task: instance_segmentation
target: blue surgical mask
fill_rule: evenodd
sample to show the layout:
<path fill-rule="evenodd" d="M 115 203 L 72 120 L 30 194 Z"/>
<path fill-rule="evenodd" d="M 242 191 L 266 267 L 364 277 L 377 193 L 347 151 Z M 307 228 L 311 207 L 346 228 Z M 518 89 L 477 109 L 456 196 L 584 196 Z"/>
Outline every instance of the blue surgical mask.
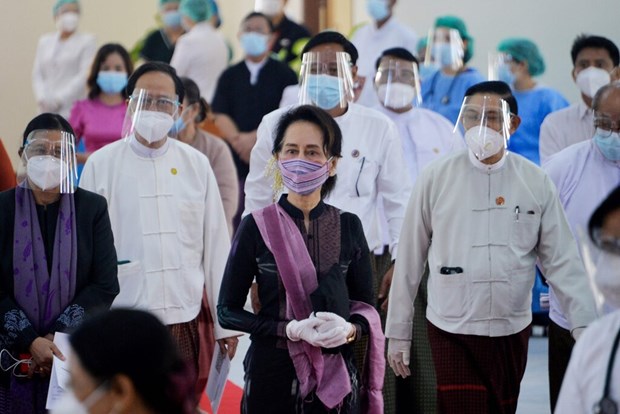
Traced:
<path fill-rule="evenodd" d="M 616 132 L 611 132 L 611 135 L 605 137 L 599 127 L 597 128 L 594 136 L 594 140 L 599 149 L 606 159 L 613 161 L 620 161 L 620 133 Z M 609 133 L 606 130 L 605 133 Z"/>
<path fill-rule="evenodd" d="M 341 96 L 341 87 L 342 83 L 339 77 L 322 74 L 320 75 L 308 75 L 306 81 L 307 87 L 306 91 L 310 99 L 314 104 L 322 109 L 327 110 L 332 109 L 339 105 Z"/>
<path fill-rule="evenodd" d="M 120 93 L 126 87 L 127 83 L 127 74 L 123 72 L 111 71 L 100 71 L 97 76 L 96 83 L 101 89 L 104 93 L 113 94 Z"/>
<path fill-rule="evenodd" d="M 264 34 L 253 32 L 246 32 L 240 35 L 240 42 L 243 49 L 247 55 L 253 57 L 262 55 L 267 51 L 267 47 L 269 36 Z"/>
<path fill-rule="evenodd" d="M 366 6 L 367 6 L 367 10 L 370 16 L 376 21 L 381 21 L 385 19 L 389 16 L 389 9 L 386 0 L 368 0 Z"/>
<path fill-rule="evenodd" d="M 180 27 L 181 25 L 182 20 L 181 13 L 177 11 L 168 11 L 161 14 L 163 25 L 166 27 Z"/>
<path fill-rule="evenodd" d="M 184 120 L 183 116 L 180 116 L 174 123 L 170 130 L 170 135 L 176 136 L 180 132 L 185 129 L 187 125 L 185 121 Z"/>
<path fill-rule="evenodd" d="M 433 54 L 435 61 L 439 63 L 441 67 L 445 67 L 452 66 L 454 62 L 453 63 L 452 49 L 451 44 L 446 42 L 438 42 L 433 45 Z"/>
<path fill-rule="evenodd" d="M 498 68 L 498 79 L 508 84 L 508 85 L 512 85 L 513 84 L 515 80 L 515 76 L 513 72 L 511 71 L 510 66 L 509 64 L 501 64 Z"/>

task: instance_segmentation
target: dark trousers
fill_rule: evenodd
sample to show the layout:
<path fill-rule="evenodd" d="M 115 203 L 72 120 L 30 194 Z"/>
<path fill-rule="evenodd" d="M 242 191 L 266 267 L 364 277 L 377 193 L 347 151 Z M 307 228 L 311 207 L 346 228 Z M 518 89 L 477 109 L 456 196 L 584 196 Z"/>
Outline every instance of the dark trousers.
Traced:
<path fill-rule="evenodd" d="M 564 329 L 550 320 L 548 332 L 548 365 L 549 387 L 551 410 L 553 413 L 557 401 L 563 380 L 571 355 L 575 342 L 571 335 L 569 330 Z"/>

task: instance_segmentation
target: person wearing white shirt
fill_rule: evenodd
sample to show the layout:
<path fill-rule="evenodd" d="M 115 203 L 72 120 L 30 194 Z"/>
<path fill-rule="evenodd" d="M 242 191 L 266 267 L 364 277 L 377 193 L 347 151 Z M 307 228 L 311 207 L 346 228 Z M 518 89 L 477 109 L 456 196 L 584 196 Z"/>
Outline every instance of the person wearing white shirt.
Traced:
<path fill-rule="evenodd" d="M 554 183 L 556 187 L 574 236 L 578 239 L 584 234 L 591 214 L 603 199 L 620 184 L 620 139 L 617 131 L 620 127 L 620 84 L 609 84 L 599 89 L 592 103 L 594 115 L 593 125 L 596 129 L 592 139 L 572 145 L 556 154 L 547 161 L 543 167 Z M 569 331 L 569 323 L 563 311 L 553 288 L 550 289 L 549 357 L 549 380 L 551 409 L 554 409 L 574 343 Z M 593 250 L 589 258 L 594 262 L 598 261 L 597 250 Z"/>
<path fill-rule="evenodd" d="M 179 114 L 179 102 L 184 96 L 183 84 L 171 66 L 160 62 L 150 62 L 139 67 L 128 80 L 127 91 L 130 97 L 126 118 L 125 138 L 106 146 L 89 157 L 82 174 L 80 186 L 102 195 L 107 199 L 119 262 L 120 292 L 112 307 L 144 308 L 159 317 L 169 327 L 183 354 L 198 374 L 197 395 L 204 391 L 210 365 L 212 344 L 201 348 L 200 335 L 216 339 L 221 351 L 233 357 L 240 333 L 222 329 L 216 317 L 217 299 L 230 245 L 228 230 L 216 179 L 205 155 L 190 146 L 169 137 L 169 132 Z"/>
<path fill-rule="evenodd" d="M 54 17 L 57 28 L 56 32 L 43 35 L 40 39 L 37 47 L 32 74 L 33 89 L 39 113 L 47 112 L 56 113 L 68 119 L 72 107 L 75 101 L 86 98 L 86 81 L 96 50 L 96 40 L 92 34 L 81 33 L 77 32 L 80 14 L 80 6 L 78 0 L 57 0 L 53 8 Z"/>
<path fill-rule="evenodd" d="M 405 48 L 391 48 L 384 51 L 376 62 L 376 76 L 374 76 L 374 86 L 379 103 L 375 108 L 390 118 L 396 125 L 399 131 L 401 148 L 412 183 L 414 183 L 421 172 L 427 165 L 440 158 L 465 147 L 463 139 L 459 129 L 454 129 L 452 124 L 444 117 L 434 112 L 417 106 L 420 101 L 419 97 L 418 60 Z M 411 410 L 415 412 L 432 413 L 436 412 L 436 386 L 434 378 L 434 369 L 427 336 L 425 335 L 426 323 L 425 312 L 427 300 L 425 291 L 426 285 L 423 280 L 421 290 L 414 301 L 416 309 L 414 327 L 422 330 L 413 339 L 411 352 L 415 354 L 412 377 L 396 380 L 396 411 Z M 387 222 L 381 203 L 378 212 L 385 241 L 389 241 Z M 378 297 L 379 301 L 384 300 L 388 292 L 390 282 L 386 277 L 380 287 Z M 381 306 L 384 311 L 388 308 L 385 300 Z"/>
<path fill-rule="evenodd" d="M 521 381 L 525 370 L 532 317 L 531 294 L 535 274 L 533 270 L 538 259 L 569 317 L 573 334 L 577 336 L 596 317 L 592 297 L 580 293 L 589 289 L 577 248 L 552 182 L 541 169 L 527 160 L 506 151 L 506 140 L 520 125 L 516 100 L 505 82 L 492 81 L 476 84 L 466 91 L 459 121 L 463 126 L 468 149 L 454 153 L 428 166 L 417 180 L 408 206 L 399 247 L 399 255 L 390 292 L 386 330 L 389 363 L 398 376 L 410 376 L 409 362 L 415 297 L 424 272 L 428 272 L 427 330 L 436 372 L 438 412 L 483 413 L 515 413 Z"/>
<path fill-rule="evenodd" d="M 414 54 L 417 43 L 417 35 L 413 30 L 401 23 L 392 15 L 397 0 L 366 0 L 366 7 L 372 21 L 356 30 L 352 37 L 351 41 L 359 51 L 358 68 L 358 80 L 362 89 L 360 97 L 356 102 L 365 106 L 372 107 L 378 104 L 376 95 L 374 90 L 373 77 L 375 73 L 375 60 L 380 57 L 382 52 L 387 49 L 397 47 L 402 47 Z"/>
<path fill-rule="evenodd" d="M 176 69 L 178 76 L 187 77 L 193 80 L 198 85 L 203 97 L 210 103 L 213 98 L 218 78 L 228 65 L 228 49 L 222 36 L 215 29 L 209 20 L 213 12 L 210 8 L 208 0 L 182 0 L 179 7 L 179 11 L 182 16 L 182 23 L 187 32 L 178 39 L 175 48 L 170 64 Z"/>
<path fill-rule="evenodd" d="M 540 160 L 542 165 L 549 158 L 563 149 L 573 144 L 590 139 L 594 134 L 592 103 L 593 97 L 599 88 L 610 82 L 612 70 L 620 64 L 620 53 L 617 46 L 610 40 L 604 37 L 588 35 L 580 35 L 575 40 L 571 49 L 571 56 L 573 63 L 572 77 L 580 91 L 581 100 L 567 107 L 551 113 L 545 118 L 541 126 L 539 142 Z"/>
<path fill-rule="evenodd" d="M 573 350 L 554 413 L 612 413 L 616 410 L 609 410 L 611 401 L 617 407 L 620 402 L 620 367 L 618 363 L 619 353 L 618 344 L 620 340 L 620 311 L 616 311 L 599 319 L 586 329 Z M 594 212 L 588 224 L 588 232 L 601 257 L 599 264 L 593 271 L 594 284 L 602 294 L 606 301 L 618 309 L 620 308 L 620 279 L 617 274 L 620 263 L 620 187 L 612 191 Z"/>

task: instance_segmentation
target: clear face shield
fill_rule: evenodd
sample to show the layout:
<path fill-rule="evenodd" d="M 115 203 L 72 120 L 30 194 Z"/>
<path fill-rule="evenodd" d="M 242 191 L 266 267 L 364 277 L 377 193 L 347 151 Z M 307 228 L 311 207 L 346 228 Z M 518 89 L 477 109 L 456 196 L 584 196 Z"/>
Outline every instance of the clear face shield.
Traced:
<path fill-rule="evenodd" d="M 429 31 L 427 46 L 427 56 L 425 56 L 424 64 L 440 68 L 450 68 L 454 70 L 460 69 L 464 64 L 465 45 L 458 31 L 459 30 L 439 27 Z"/>
<path fill-rule="evenodd" d="M 300 76 L 300 95 L 299 103 L 314 105 L 326 110 L 338 108 L 344 109 L 353 101 L 354 95 L 350 56 L 345 52 L 337 52 L 327 51 L 325 52 L 308 52 L 303 55 Z"/>
<path fill-rule="evenodd" d="M 122 135 L 126 139 L 134 135 L 150 144 L 164 139 L 168 137 L 176 138 L 176 129 L 171 131 L 172 127 L 179 116 L 179 103 L 177 95 L 166 96 L 159 94 L 155 94 L 143 89 L 136 89 L 130 97 L 128 106 L 123 124 Z"/>
<path fill-rule="evenodd" d="M 77 177 L 75 149 L 75 139 L 73 135 L 65 131 L 53 130 L 34 130 L 28 136 L 21 155 L 21 161 L 17 169 L 17 181 L 19 186 L 28 189 L 54 193 L 69 194 L 75 192 Z"/>
<path fill-rule="evenodd" d="M 500 52 L 489 52 L 488 57 L 488 80 L 493 81 L 497 80 L 502 81 L 510 85 L 514 82 L 514 75 L 511 70 L 512 57 L 508 54 Z"/>
<path fill-rule="evenodd" d="M 378 96 L 379 100 L 384 107 L 395 109 L 401 109 L 413 106 L 419 106 L 422 102 L 422 98 L 420 92 L 420 83 L 417 65 L 413 62 L 409 62 L 403 59 L 389 58 L 383 58 L 375 75 L 375 89 Z"/>
<path fill-rule="evenodd" d="M 507 102 L 497 96 L 479 95 L 465 96 L 454 131 L 456 131 L 462 125 L 467 146 L 481 162 L 482 161 L 497 154 L 502 150 L 506 148 L 507 142 L 510 135 L 510 129 L 512 116 Z"/>

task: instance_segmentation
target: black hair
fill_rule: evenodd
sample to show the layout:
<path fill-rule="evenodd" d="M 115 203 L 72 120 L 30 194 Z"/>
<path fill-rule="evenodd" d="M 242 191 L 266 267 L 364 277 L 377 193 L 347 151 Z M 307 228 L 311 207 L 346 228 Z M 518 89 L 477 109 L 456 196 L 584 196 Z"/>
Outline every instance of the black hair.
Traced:
<path fill-rule="evenodd" d="M 63 131 L 72 134 L 75 138 L 75 132 L 68 121 L 60 115 L 53 113 L 42 113 L 31 120 L 27 125 L 23 133 L 23 145 L 25 145 L 28 137 L 31 132 L 37 130 L 54 130 Z"/>
<path fill-rule="evenodd" d="M 419 63 L 417 59 L 411 52 L 404 48 L 396 47 L 397 48 L 392 48 L 384 50 L 381 55 L 377 59 L 375 65 L 375 69 L 379 68 L 381 61 L 384 57 L 392 57 L 415 63 L 417 66 Z"/>
<path fill-rule="evenodd" d="M 145 74 L 151 72 L 160 72 L 169 75 L 175 84 L 175 92 L 178 97 L 179 102 L 183 102 L 184 96 L 185 94 L 182 82 L 173 67 L 166 63 L 162 62 L 147 62 L 136 69 L 131 75 L 128 80 L 127 86 L 126 88 L 128 96 L 131 96 L 135 88 L 135 86 L 139 78 Z"/>
<path fill-rule="evenodd" d="M 185 91 L 185 98 L 190 106 L 191 105 L 197 103 L 199 104 L 200 111 L 195 120 L 198 124 L 199 123 L 205 120 L 209 111 L 209 106 L 205 99 L 201 97 L 200 91 L 198 85 L 194 81 L 189 78 L 185 77 L 180 77 Z"/>
<path fill-rule="evenodd" d="M 613 90 L 620 90 L 620 82 L 612 82 L 605 85 L 598 89 L 593 98 L 592 103 L 592 108 L 594 111 L 598 111 L 600 106 L 601 102 L 605 96 Z"/>
<path fill-rule="evenodd" d="M 610 40 L 604 37 L 582 34 L 575 39 L 571 49 L 571 57 L 574 66 L 576 64 L 577 56 L 582 50 L 586 48 L 605 49 L 608 53 L 612 61 L 614 66 L 618 66 L 620 63 L 620 53 L 618 47 Z"/>
<path fill-rule="evenodd" d="M 465 97 L 477 94 L 491 93 L 497 95 L 501 98 L 506 101 L 509 106 L 511 114 L 518 115 L 518 107 L 517 102 L 508 84 L 502 81 L 484 81 L 469 87 L 465 93 Z"/>
<path fill-rule="evenodd" d="M 144 311 L 119 308 L 97 314 L 88 319 L 70 335 L 69 340 L 73 349 L 85 371 L 101 384 L 111 381 L 119 374 L 128 376 L 144 404 L 155 413 L 176 413 L 189 414 L 193 412 L 196 404 L 194 393 L 194 376 L 180 354 L 176 344 L 169 331 L 154 315 Z"/>
<path fill-rule="evenodd" d="M 344 36 L 341 33 L 333 31 L 323 31 L 314 36 L 307 42 L 302 51 L 302 55 L 319 45 L 332 43 L 341 45 L 344 51 L 350 55 L 351 63 L 355 65 L 359 56 L 358 52 L 355 46 Z"/>
<path fill-rule="evenodd" d="M 246 15 L 242 21 L 242 23 L 244 23 L 250 19 L 256 17 L 262 17 L 268 24 L 269 30 L 270 28 L 270 33 L 273 33 L 275 31 L 275 27 L 273 23 L 269 17 L 262 13 L 258 12 L 252 12 L 247 15 Z"/>
<path fill-rule="evenodd" d="M 591 215 L 588 225 L 588 229 L 589 235 L 594 244 L 598 246 L 595 233 L 596 233 L 602 229 L 605 220 L 609 214 L 620 209 L 620 186 L 618 186 L 607 196 Z"/>
<path fill-rule="evenodd" d="M 276 129 L 274 142 L 271 154 L 275 155 L 281 151 L 285 134 L 288 128 L 293 124 L 297 122 L 308 122 L 314 124 L 320 129 L 323 139 L 323 148 L 328 157 L 341 158 L 342 138 L 341 130 L 335 120 L 325 111 L 313 105 L 301 105 L 290 110 L 283 115 L 280 119 Z M 321 197 L 324 198 L 332 191 L 335 186 L 336 180 L 336 175 L 329 177 L 323 185 L 321 189 Z"/>
<path fill-rule="evenodd" d="M 96 54 L 91 67 L 89 76 L 87 80 L 87 86 L 89 90 L 88 97 L 89 99 L 93 99 L 97 97 L 103 92 L 97 83 L 97 77 L 100 71 L 101 66 L 108 56 L 115 53 L 120 55 L 125 67 L 128 78 L 133 71 L 133 63 L 126 49 L 122 45 L 115 43 L 109 43 L 100 47 Z M 126 88 L 123 88 L 121 93 L 124 98 L 128 96 Z"/>

